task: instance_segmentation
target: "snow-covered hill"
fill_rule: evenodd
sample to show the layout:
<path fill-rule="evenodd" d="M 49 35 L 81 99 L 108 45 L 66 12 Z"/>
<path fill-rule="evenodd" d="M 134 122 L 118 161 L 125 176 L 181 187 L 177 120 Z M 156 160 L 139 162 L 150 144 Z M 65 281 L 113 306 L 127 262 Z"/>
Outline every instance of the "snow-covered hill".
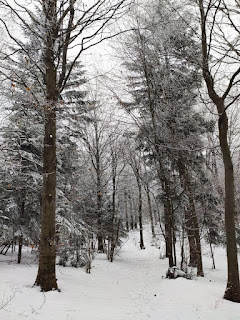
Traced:
<path fill-rule="evenodd" d="M 6 257 L 0 256 L 0 311 L 0 320 L 19 320 L 23 319 L 38 320 L 168 320 L 240 320 L 240 304 L 232 303 L 222 299 L 226 284 L 226 256 L 223 248 L 215 248 L 216 270 L 211 270 L 211 260 L 206 250 L 204 256 L 205 278 L 196 278 L 192 280 L 188 280 L 181 278 L 174 280 L 164 279 L 167 268 L 167 260 L 159 259 L 161 249 L 150 245 L 151 241 L 149 233 L 145 231 L 145 250 L 140 250 L 138 246 L 139 237 L 137 232 L 132 232 L 113 264 L 107 261 L 105 255 L 98 255 L 94 261 L 90 275 L 85 273 L 85 269 L 65 268 L 57 266 L 57 274 L 58 282 L 61 292 L 41 293 L 38 288 L 32 286 L 37 273 L 37 265 L 29 262 L 35 257 L 28 252 L 28 259 L 23 259 L 22 265 L 17 265 L 15 257 L 10 254 Z"/>

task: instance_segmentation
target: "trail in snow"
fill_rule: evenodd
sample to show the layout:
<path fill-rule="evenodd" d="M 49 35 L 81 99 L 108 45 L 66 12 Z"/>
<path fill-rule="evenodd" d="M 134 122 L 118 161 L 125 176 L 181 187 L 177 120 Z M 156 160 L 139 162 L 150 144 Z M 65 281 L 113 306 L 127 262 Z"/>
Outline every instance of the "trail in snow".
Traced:
<path fill-rule="evenodd" d="M 22 319 L 39 320 L 154 320 L 240 320 L 240 305 L 229 302 L 222 299 L 226 283 L 226 259 L 224 249 L 216 248 L 216 257 L 217 271 L 211 270 L 211 261 L 206 252 L 204 256 L 205 278 L 190 280 L 182 279 L 170 280 L 165 278 L 167 267 L 167 260 L 159 260 L 160 250 L 150 244 L 149 233 L 145 231 L 145 250 L 139 250 L 139 236 L 137 232 L 130 233 L 129 239 L 119 253 L 114 263 L 107 262 L 105 255 L 98 255 L 93 263 L 92 274 L 86 274 L 84 269 L 66 268 L 57 266 L 58 284 L 62 291 L 56 292 L 41 293 L 38 288 L 31 288 L 37 273 L 37 265 L 27 263 L 19 265 L 9 256 L 5 258 L 6 262 L 0 262 L 0 306 L 12 298 L 0 312 L 0 320 L 18 320 Z"/>

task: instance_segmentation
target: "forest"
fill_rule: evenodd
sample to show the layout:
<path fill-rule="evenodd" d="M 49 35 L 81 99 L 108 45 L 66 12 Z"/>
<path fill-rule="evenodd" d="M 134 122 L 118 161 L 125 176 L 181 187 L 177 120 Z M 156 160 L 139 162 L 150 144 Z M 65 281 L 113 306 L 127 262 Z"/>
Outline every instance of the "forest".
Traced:
<path fill-rule="evenodd" d="M 239 147 L 240 129 L 239 105 L 240 95 L 240 0 L 27 0 L 0 0 L 0 121 L 0 198 L 0 319 L 45 319 L 128 320 L 139 319 L 188 320 L 201 319 L 238 320 L 240 312 L 239 252 L 240 240 L 240 151 Z"/>

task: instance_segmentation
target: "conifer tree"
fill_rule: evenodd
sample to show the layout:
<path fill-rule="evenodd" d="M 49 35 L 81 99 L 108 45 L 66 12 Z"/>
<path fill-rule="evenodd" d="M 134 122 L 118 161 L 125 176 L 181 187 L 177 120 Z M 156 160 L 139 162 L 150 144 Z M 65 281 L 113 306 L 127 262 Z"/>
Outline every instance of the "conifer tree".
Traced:
<path fill-rule="evenodd" d="M 182 157 L 179 163 L 185 163 L 191 155 L 194 147 L 203 147 L 198 135 L 204 133 L 204 129 L 198 130 L 198 122 L 203 124 L 204 120 L 193 112 L 197 88 L 200 82 L 199 66 L 189 56 L 199 51 L 197 43 L 193 39 L 193 31 L 174 11 L 169 12 L 165 2 L 155 4 L 153 11 L 145 10 L 143 19 L 141 9 L 136 19 L 136 28 L 123 50 L 125 54 L 125 63 L 129 76 L 129 91 L 133 98 L 132 103 L 124 104 L 126 110 L 131 113 L 133 109 L 137 110 L 140 127 L 140 139 L 146 141 L 142 146 L 145 151 L 149 153 L 149 157 L 155 167 L 162 190 L 161 197 L 164 203 L 165 213 L 165 226 L 166 254 L 169 259 L 170 268 L 176 263 L 174 256 L 175 248 L 175 208 L 181 196 L 181 191 L 180 181 L 176 179 L 176 169 L 182 178 L 183 172 L 177 168 L 175 160 Z M 194 208 L 194 196 L 185 178 L 184 183 L 184 191 L 188 198 L 188 208 L 186 212 L 190 213 L 186 221 L 189 221 L 188 231 L 195 230 L 190 237 L 190 247 L 195 253 L 194 266 L 198 266 L 198 275 L 203 277 L 200 239 L 197 214 Z M 191 161 L 192 166 L 197 164 Z M 204 123 L 203 128 L 208 125 Z M 195 169 L 190 167 L 191 171 Z"/>

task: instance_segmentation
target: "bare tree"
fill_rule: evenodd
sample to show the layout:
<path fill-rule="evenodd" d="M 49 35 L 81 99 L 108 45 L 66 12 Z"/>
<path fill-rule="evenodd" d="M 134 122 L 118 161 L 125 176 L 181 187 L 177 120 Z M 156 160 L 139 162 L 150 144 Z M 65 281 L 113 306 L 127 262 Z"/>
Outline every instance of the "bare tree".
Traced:
<path fill-rule="evenodd" d="M 239 20 L 239 8 L 236 3 L 232 2 L 228 3 L 224 0 L 212 1 L 197 0 L 200 13 L 201 38 L 202 52 L 202 72 L 207 88 L 208 94 L 213 103 L 216 107 L 218 116 L 218 121 L 219 139 L 223 160 L 225 175 L 225 221 L 228 269 L 228 274 L 227 287 L 224 296 L 225 299 L 235 302 L 240 302 L 239 270 L 238 265 L 235 226 L 236 208 L 235 210 L 234 180 L 233 163 L 228 139 L 229 131 L 229 125 L 227 110 L 239 99 L 240 95 L 235 89 L 239 83 L 240 69 L 239 65 L 240 59 L 240 44 L 239 39 L 240 31 L 238 22 Z M 223 71 L 225 76 L 221 77 Z"/>
<path fill-rule="evenodd" d="M 45 120 L 44 150 L 43 157 L 43 177 L 41 239 L 38 275 L 35 284 L 40 286 L 44 292 L 57 288 L 57 284 L 55 272 L 55 259 L 56 253 L 55 242 L 55 210 L 56 188 L 56 115 L 60 105 L 65 103 L 61 99 L 61 94 L 68 85 L 73 70 L 84 51 L 108 38 L 114 36 L 107 31 L 108 26 L 116 19 L 122 16 L 127 7 L 129 0 L 103 0 L 85 2 L 76 0 L 49 0 L 37 1 L 34 8 L 25 3 L 1 0 L 0 7 L 4 14 L 10 14 L 12 18 L 22 29 L 27 30 L 28 35 L 39 43 L 39 48 L 27 48 L 25 43 L 11 29 L 8 25 L 5 18 L 0 17 L 0 22 L 4 27 L 12 45 L 2 54 L 1 58 L 17 64 L 16 53 L 20 51 L 25 52 L 27 64 L 29 61 L 38 69 L 41 76 L 38 80 L 42 87 L 41 100 L 31 85 L 27 83 L 27 79 L 20 78 L 14 73 L 14 78 L 18 85 L 25 87 L 34 104 L 43 108 Z M 39 60 L 35 60 L 36 49 L 40 51 Z M 12 80 L 7 73 L 2 71 L 3 76 Z"/>
<path fill-rule="evenodd" d="M 111 166 L 111 145 L 113 138 L 116 134 L 117 128 L 118 127 L 111 123 L 112 119 L 111 114 L 109 115 L 104 114 L 103 107 L 96 101 L 93 109 L 89 114 L 91 121 L 82 127 L 82 138 L 83 144 L 86 150 L 87 156 L 86 160 L 90 169 L 92 177 L 96 187 L 95 190 L 96 200 L 95 198 L 96 206 L 96 211 L 97 223 L 96 227 L 98 230 L 98 251 L 102 253 L 104 252 L 104 245 L 105 233 L 103 223 L 103 203 L 106 197 L 107 186 L 111 177 L 116 179 L 116 171 L 115 163 Z M 113 200 L 114 206 L 113 211 L 115 212 L 116 182 L 115 180 L 113 183 Z M 115 174 L 110 174 L 111 170 L 113 170 Z"/>
<path fill-rule="evenodd" d="M 143 205 L 143 184 L 142 180 L 143 176 L 143 172 L 141 156 L 137 150 L 136 145 L 132 144 L 130 140 L 127 143 L 128 146 L 126 150 L 127 153 L 126 158 L 134 174 L 136 180 L 138 192 L 138 217 L 140 236 L 140 249 L 145 249 L 143 235 L 143 209 L 142 211 Z"/>
<path fill-rule="evenodd" d="M 119 241 L 121 225 L 122 218 L 118 212 L 117 205 L 117 198 L 120 179 L 122 173 L 125 167 L 125 161 L 123 161 L 123 144 L 121 142 L 119 134 L 113 134 L 110 144 L 111 171 L 112 189 L 112 210 L 110 239 L 111 245 L 109 256 L 109 261 L 113 262 L 114 255 L 116 247 Z M 127 215 L 126 211 L 124 215 Z M 125 205 L 126 207 L 126 202 Z"/>

